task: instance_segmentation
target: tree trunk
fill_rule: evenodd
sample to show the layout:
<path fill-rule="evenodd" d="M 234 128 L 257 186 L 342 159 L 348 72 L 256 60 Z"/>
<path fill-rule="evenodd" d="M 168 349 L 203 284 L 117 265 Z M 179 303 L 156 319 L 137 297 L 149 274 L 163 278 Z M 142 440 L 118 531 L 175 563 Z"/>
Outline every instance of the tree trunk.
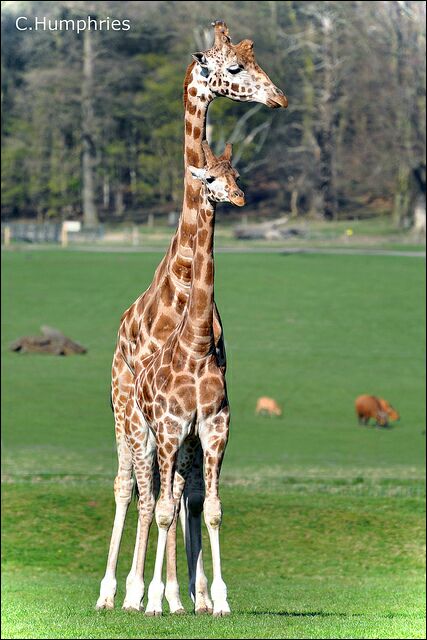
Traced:
<path fill-rule="evenodd" d="M 93 84 L 94 80 L 93 67 L 93 58 L 92 33 L 88 30 L 84 30 L 83 35 L 83 69 L 82 92 L 82 128 L 83 146 L 82 169 L 83 193 L 82 191 L 83 221 L 84 226 L 89 227 L 94 227 L 98 225 L 98 218 L 95 201 L 95 180 L 94 178 L 96 154 L 94 123 L 93 94 Z"/>
<path fill-rule="evenodd" d="M 293 188 L 291 192 L 290 205 L 291 213 L 291 217 L 293 218 L 297 218 L 299 213 L 298 206 L 298 199 L 299 193 L 297 188 Z"/>
<path fill-rule="evenodd" d="M 116 190 L 115 193 L 115 206 L 114 215 L 118 217 L 120 217 L 123 215 L 125 207 L 124 206 L 124 198 L 123 189 L 122 185 L 118 185 Z"/>
<path fill-rule="evenodd" d="M 320 150 L 319 183 L 319 190 L 322 197 L 323 217 L 327 220 L 334 220 L 337 216 L 337 200 L 335 184 L 334 157 L 334 149 L 333 134 L 330 128 L 325 128 L 317 138 Z"/>
<path fill-rule="evenodd" d="M 103 182 L 103 204 L 104 210 L 108 212 L 110 207 L 110 183 L 109 176 L 105 174 Z"/>
<path fill-rule="evenodd" d="M 336 192 L 335 147 L 336 142 L 335 137 L 337 121 L 337 115 L 335 111 L 336 97 L 336 81 L 334 77 L 336 62 L 336 58 L 334 38 L 334 23 L 332 17 L 326 14 L 321 17 L 322 32 L 323 74 L 323 90 L 319 105 L 319 121 L 315 129 L 315 135 L 319 150 L 319 192 L 322 197 L 323 217 L 327 220 L 334 220 L 337 216 L 337 196 Z"/>
<path fill-rule="evenodd" d="M 403 163 L 400 164 L 396 178 L 396 182 L 393 206 L 393 220 L 396 227 L 404 227 L 405 225 L 409 225 L 410 208 L 411 198 L 410 177 L 410 173 L 407 167 Z"/>

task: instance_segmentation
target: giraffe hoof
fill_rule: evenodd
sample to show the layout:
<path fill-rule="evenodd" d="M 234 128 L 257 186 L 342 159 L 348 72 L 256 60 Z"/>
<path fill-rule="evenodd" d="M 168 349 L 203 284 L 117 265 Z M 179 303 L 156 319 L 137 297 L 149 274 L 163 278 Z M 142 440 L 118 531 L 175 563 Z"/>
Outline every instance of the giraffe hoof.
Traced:
<path fill-rule="evenodd" d="M 231 613 L 230 609 L 227 603 L 225 605 L 217 609 L 214 609 L 213 613 L 213 617 L 222 617 L 229 616 Z"/>
<path fill-rule="evenodd" d="M 140 612 L 142 609 L 143 608 L 139 605 L 133 604 L 135 605 L 124 603 L 122 607 L 123 610 L 127 612 Z"/>
<path fill-rule="evenodd" d="M 162 611 L 160 610 L 151 610 L 147 611 L 146 609 L 145 614 L 148 617 L 158 617 L 162 616 Z"/>
<path fill-rule="evenodd" d="M 207 606 L 201 606 L 195 609 L 195 614 L 198 615 L 205 615 L 212 614 L 213 609 Z"/>
<path fill-rule="evenodd" d="M 114 608 L 114 598 L 112 597 L 106 597 L 98 600 L 96 605 L 95 608 L 97 611 L 106 610 L 113 610 Z"/>
<path fill-rule="evenodd" d="M 231 611 L 218 611 L 213 613 L 213 617 L 225 617 L 231 615 Z"/>
<path fill-rule="evenodd" d="M 184 608 L 182 607 L 170 612 L 171 614 L 176 615 L 184 615 L 186 612 Z"/>

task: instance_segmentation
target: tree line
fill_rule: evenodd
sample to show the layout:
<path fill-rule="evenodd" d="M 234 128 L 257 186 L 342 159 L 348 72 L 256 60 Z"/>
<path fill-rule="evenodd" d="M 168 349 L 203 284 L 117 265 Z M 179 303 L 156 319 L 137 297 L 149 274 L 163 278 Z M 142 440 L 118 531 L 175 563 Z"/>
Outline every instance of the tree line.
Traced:
<path fill-rule="evenodd" d="M 228 140 L 234 143 L 234 155 L 248 198 L 249 211 L 261 216 L 277 217 L 287 212 L 295 216 L 313 214 L 327 219 L 373 212 L 391 214 L 398 224 L 407 224 L 419 189 L 425 187 L 425 3 L 416 1 L 365 2 L 270 1 L 184 2 L 166 0 L 145 2 L 34 2 L 2 4 L 2 219 L 23 218 L 51 219 L 82 218 L 88 227 L 101 221 L 144 220 L 148 214 L 162 215 L 180 210 L 183 176 L 182 154 L 183 130 L 182 82 L 193 51 L 209 47 L 212 41 L 211 19 L 225 19 L 234 42 L 244 38 L 253 38 L 258 61 L 289 99 L 288 111 L 273 112 L 260 105 L 244 105 L 224 99 L 214 101 L 210 109 L 208 132 L 217 153 Z M 85 18 L 129 20 L 130 30 L 57 30 L 19 31 L 16 26 L 17 15 L 67 20 Z"/>

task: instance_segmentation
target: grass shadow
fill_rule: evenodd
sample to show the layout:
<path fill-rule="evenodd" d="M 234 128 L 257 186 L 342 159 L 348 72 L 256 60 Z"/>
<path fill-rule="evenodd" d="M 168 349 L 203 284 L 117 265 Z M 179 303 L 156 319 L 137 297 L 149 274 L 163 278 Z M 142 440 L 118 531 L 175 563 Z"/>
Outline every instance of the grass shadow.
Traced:
<path fill-rule="evenodd" d="M 294 618 L 316 617 L 325 618 L 331 617 L 346 618 L 362 618 L 366 616 L 370 616 L 372 614 L 356 613 L 330 612 L 324 611 L 315 611 L 299 612 L 288 611 L 251 611 L 246 613 L 256 616 L 274 616 Z M 400 613 L 385 613 L 383 614 L 375 614 L 376 617 L 391 619 L 392 618 L 403 618 L 412 617 L 408 614 Z"/>
<path fill-rule="evenodd" d="M 348 614 L 339 612 L 333 613 L 334 612 L 316 611 L 301 612 L 285 611 L 251 611 L 250 613 L 251 615 L 260 616 L 264 615 L 269 616 L 279 616 L 292 618 L 295 617 L 320 617 L 324 618 L 329 617 L 344 617 L 362 616 L 365 614 Z"/>

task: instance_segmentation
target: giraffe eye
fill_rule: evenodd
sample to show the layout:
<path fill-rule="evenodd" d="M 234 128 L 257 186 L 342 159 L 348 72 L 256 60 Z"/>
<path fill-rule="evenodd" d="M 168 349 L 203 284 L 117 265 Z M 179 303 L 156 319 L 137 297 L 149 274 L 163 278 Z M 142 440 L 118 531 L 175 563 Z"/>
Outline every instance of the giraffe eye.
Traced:
<path fill-rule="evenodd" d="M 207 177 L 206 179 L 206 183 L 210 184 L 214 182 L 215 181 L 215 177 Z"/>
<path fill-rule="evenodd" d="M 235 64 L 227 68 L 227 71 L 234 75 L 237 74 L 243 70 L 241 66 L 237 64 Z"/>

